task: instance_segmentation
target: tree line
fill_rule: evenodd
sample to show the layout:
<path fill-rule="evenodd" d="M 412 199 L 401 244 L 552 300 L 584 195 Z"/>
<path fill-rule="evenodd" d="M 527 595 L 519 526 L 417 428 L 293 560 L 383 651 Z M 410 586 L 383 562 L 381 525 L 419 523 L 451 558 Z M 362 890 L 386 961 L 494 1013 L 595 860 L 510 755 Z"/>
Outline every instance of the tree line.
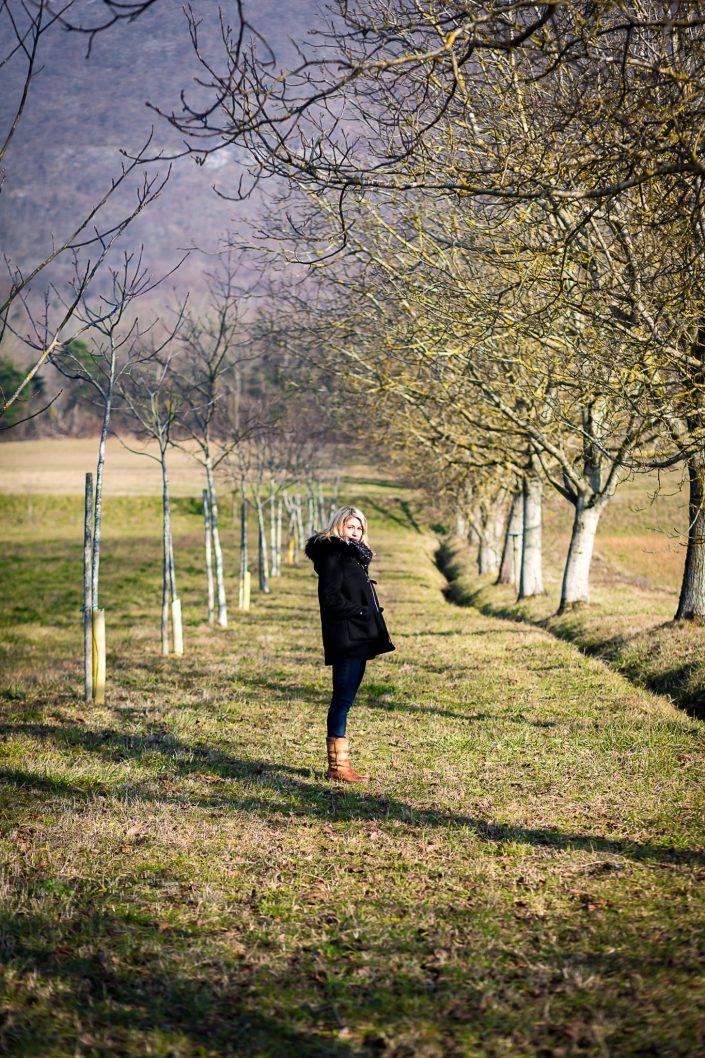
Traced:
<path fill-rule="evenodd" d="M 88 700 L 103 701 L 105 681 L 105 613 L 100 601 L 100 565 L 107 437 L 115 434 L 130 451 L 158 463 L 161 472 L 162 540 L 161 654 L 184 654 L 184 641 L 172 521 L 170 455 L 179 448 L 197 463 L 203 474 L 202 508 L 204 531 L 204 614 L 210 624 L 226 629 L 229 619 L 227 560 L 221 541 L 219 493 L 225 485 L 232 500 L 233 522 L 240 518 L 239 610 L 250 610 L 251 581 L 248 525 L 251 511 L 256 523 L 258 588 L 269 594 L 272 580 L 281 574 L 283 560 L 295 565 L 306 538 L 327 520 L 338 489 L 329 465 L 336 444 L 328 410 L 294 387 L 295 371 L 282 378 L 280 358 L 273 372 L 266 326 L 256 316 L 247 320 L 248 298 L 237 282 L 237 263 L 231 251 L 225 251 L 209 276 L 209 297 L 196 313 L 185 302 L 175 309 L 169 327 L 158 317 L 147 326 L 117 310 L 106 318 L 104 298 L 98 316 L 92 318 L 90 301 L 77 311 L 77 319 L 89 319 L 85 339 L 73 339 L 51 354 L 49 361 L 69 383 L 81 386 L 101 413 L 95 476 L 87 473 L 84 530 L 84 639 L 85 693 Z M 115 412 L 120 412 L 120 428 L 114 427 Z M 119 288 L 114 304 L 123 306 Z"/>
<path fill-rule="evenodd" d="M 635 474 L 681 466 L 687 483 L 689 508 L 685 565 L 676 619 L 705 618 L 705 320 L 702 101 L 705 85 L 705 14 L 694 0 L 538 3 L 387 0 L 342 0 L 332 6 L 329 22 L 299 44 L 299 65 L 284 74 L 242 15 L 240 27 L 224 35 L 220 64 L 203 60 L 212 106 L 167 115 L 201 157 L 235 143 L 248 152 L 251 183 L 274 177 L 289 189 L 274 238 L 277 252 L 312 267 L 309 289 L 289 295 L 302 349 L 323 350 L 322 363 L 349 382 L 351 402 L 362 398 L 387 425 L 386 440 L 410 452 L 413 466 L 425 465 L 434 490 L 449 497 L 480 539 L 483 562 L 499 562 L 507 518 L 522 541 L 515 577 L 521 598 L 541 592 L 541 495 L 550 487 L 572 508 L 573 526 L 561 589 L 561 611 L 588 601 L 590 560 L 601 514 L 620 485 Z"/>

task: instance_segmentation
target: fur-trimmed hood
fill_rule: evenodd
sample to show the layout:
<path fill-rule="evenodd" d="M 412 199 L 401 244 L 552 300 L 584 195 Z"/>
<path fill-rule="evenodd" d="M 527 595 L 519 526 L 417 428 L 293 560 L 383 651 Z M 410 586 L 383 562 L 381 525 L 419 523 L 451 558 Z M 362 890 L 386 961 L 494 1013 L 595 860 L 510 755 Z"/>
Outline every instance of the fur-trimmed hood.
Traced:
<path fill-rule="evenodd" d="M 374 554 L 370 548 L 363 544 L 355 541 L 348 541 L 336 536 L 327 537 L 319 535 L 311 536 L 305 546 L 305 555 L 314 563 L 326 554 L 334 553 L 354 558 L 366 571 L 373 558 Z"/>

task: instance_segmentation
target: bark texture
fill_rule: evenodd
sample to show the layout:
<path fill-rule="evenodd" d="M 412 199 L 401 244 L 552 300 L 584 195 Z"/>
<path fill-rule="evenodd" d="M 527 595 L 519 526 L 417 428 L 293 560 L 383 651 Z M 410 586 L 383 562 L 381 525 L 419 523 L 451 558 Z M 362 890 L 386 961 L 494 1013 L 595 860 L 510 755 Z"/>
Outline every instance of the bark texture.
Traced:
<path fill-rule="evenodd" d="M 558 613 L 562 613 L 575 606 L 589 602 L 589 575 L 598 523 L 604 505 L 600 504 L 587 505 L 584 496 L 579 495 L 576 503 L 571 538 L 562 582 L 561 599 Z"/>
<path fill-rule="evenodd" d="M 521 566 L 519 581 L 519 600 L 545 594 L 542 565 L 542 483 L 538 475 L 530 473 L 525 476 L 522 491 L 522 509 L 523 513 L 522 530 Z"/>
<path fill-rule="evenodd" d="M 504 543 L 497 582 L 497 584 L 509 584 L 518 586 L 519 576 L 519 563 L 517 559 L 520 554 L 523 519 L 523 496 L 521 491 L 516 491 L 513 496 L 509 514 L 507 521 Z"/>
<path fill-rule="evenodd" d="M 265 593 L 269 593 L 269 575 L 266 531 L 263 506 L 260 496 L 258 494 L 256 507 L 258 526 L 258 564 L 259 586 L 260 590 Z"/>
<path fill-rule="evenodd" d="M 705 458 L 700 456 L 691 460 L 688 465 L 689 479 L 689 522 L 688 541 L 684 571 L 677 611 L 675 616 L 675 620 L 688 620 L 705 618 Z"/>

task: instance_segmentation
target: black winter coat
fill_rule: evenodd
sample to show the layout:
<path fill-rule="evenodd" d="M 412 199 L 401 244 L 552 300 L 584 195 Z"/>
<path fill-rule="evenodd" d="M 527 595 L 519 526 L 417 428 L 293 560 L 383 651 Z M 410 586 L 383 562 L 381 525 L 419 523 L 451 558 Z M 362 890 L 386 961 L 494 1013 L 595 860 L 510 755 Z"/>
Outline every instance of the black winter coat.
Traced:
<path fill-rule="evenodd" d="M 335 537 L 312 536 L 307 543 L 304 551 L 314 565 L 318 578 L 318 592 L 321 616 L 325 662 L 327 666 L 337 660 L 350 657 L 370 658 L 395 649 L 389 636 L 373 584 L 367 573 L 371 552 L 365 546 Z"/>

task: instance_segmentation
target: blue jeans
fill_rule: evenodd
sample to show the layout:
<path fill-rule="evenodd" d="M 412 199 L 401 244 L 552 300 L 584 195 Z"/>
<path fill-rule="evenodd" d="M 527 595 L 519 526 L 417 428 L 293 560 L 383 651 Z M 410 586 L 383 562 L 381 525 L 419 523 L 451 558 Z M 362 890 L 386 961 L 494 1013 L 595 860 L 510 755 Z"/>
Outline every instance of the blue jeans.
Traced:
<path fill-rule="evenodd" d="M 332 670 L 333 692 L 327 718 L 327 737 L 345 737 L 348 712 L 352 705 L 365 672 L 366 664 L 366 658 L 344 658 L 333 662 Z"/>

